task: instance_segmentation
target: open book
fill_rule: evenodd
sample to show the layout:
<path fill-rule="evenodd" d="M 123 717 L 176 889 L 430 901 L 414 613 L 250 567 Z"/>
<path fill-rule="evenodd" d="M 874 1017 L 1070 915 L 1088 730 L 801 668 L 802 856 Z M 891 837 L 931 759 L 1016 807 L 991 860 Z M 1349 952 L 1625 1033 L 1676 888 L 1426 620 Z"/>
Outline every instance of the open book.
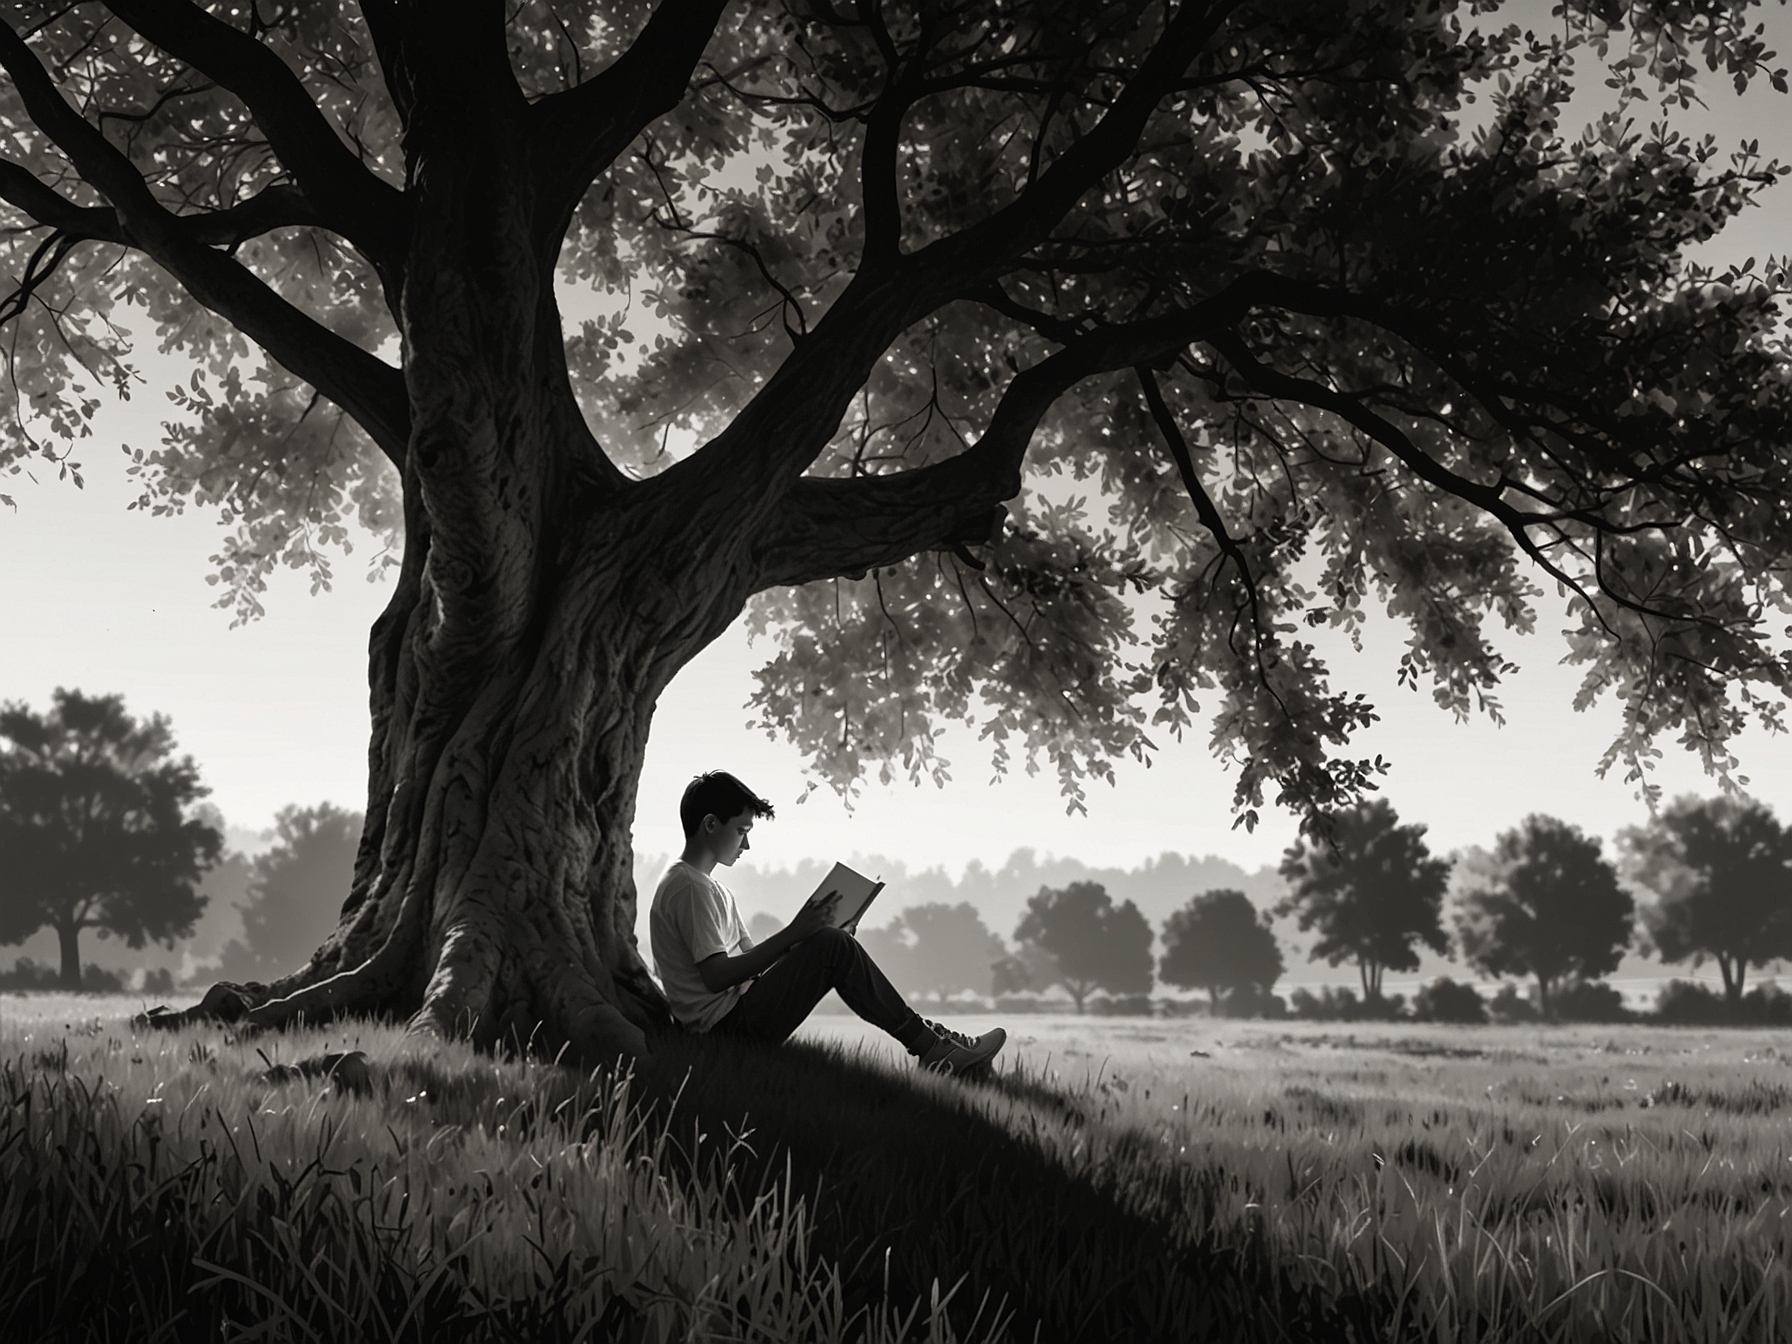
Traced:
<path fill-rule="evenodd" d="M 840 898 L 833 911 L 831 921 L 832 927 L 844 927 L 858 918 L 882 889 L 884 884 L 866 877 L 838 861 L 805 903 L 805 908 L 823 900 L 832 892 L 839 892 Z"/>

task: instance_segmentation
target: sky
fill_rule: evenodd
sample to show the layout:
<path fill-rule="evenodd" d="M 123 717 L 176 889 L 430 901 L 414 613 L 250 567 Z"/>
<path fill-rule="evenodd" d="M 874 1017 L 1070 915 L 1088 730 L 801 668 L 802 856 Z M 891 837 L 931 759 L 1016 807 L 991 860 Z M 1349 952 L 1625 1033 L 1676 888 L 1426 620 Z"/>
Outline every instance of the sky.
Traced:
<path fill-rule="evenodd" d="M 133 713 L 165 713 L 242 846 L 287 804 L 365 805 L 367 731 L 367 631 L 389 595 L 389 580 L 363 581 L 379 541 L 361 536 L 331 591 L 312 597 L 302 575 L 280 574 L 270 588 L 264 619 L 234 629 L 205 580 L 223 531 L 209 509 L 163 519 L 132 512 L 120 442 L 148 446 L 158 437 L 163 402 L 154 391 L 103 411 L 94 439 L 81 448 L 85 489 L 46 475 L 0 477 L 17 508 L 0 508 L 0 694 L 42 710 L 56 686 L 123 695 Z M 676 798 L 691 774 L 727 767 L 775 802 L 779 817 L 755 831 L 755 858 L 768 866 L 870 853 L 898 856 L 911 867 L 997 864 L 1016 848 L 1126 867 L 1165 851 L 1224 856 L 1248 868 L 1275 863 L 1295 835 L 1295 819 L 1270 807 L 1254 834 L 1232 827 L 1232 773 L 1208 753 L 1203 732 L 1180 743 L 1165 740 L 1151 767 L 1118 761 L 1114 786 L 1091 785 L 1085 815 L 1067 815 L 1054 778 L 1016 773 L 992 783 L 987 750 L 967 733 L 946 742 L 954 778 L 946 788 L 867 782 L 850 809 L 824 787 L 808 793 L 801 755 L 746 724 L 755 653 L 739 628 L 720 639 L 684 671 L 657 708 L 634 839 L 643 854 L 677 849 Z M 1392 762 L 1381 788 L 1406 821 L 1427 823 L 1434 851 L 1484 844 L 1531 812 L 1552 813 L 1607 839 L 1648 817 L 1633 784 L 1594 770 L 1618 723 L 1614 705 L 1574 713 L 1575 670 L 1561 666 L 1560 618 L 1545 604 L 1536 637 L 1508 639 L 1504 649 L 1521 670 L 1505 684 L 1505 726 L 1481 718 L 1462 724 L 1394 681 L 1401 635 L 1385 624 L 1373 629 L 1362 653 L 1333 650 L 1337 682 L 1368 694 L 1383 716 L 1352 748 Z M 1764 150 L 1792 161 L 1792 104 L 1764 89 L 1743 104 L 1714 88 L 1709 111 L 1677 114 L 1691 129 L 1711 129 L 1725 142 L 1758 137 Z M 1792 764 L 1786 742 L 1755 731 L 1737 749 L 1752 792 L 1792 821 Z M 1788 182 L 1705 257 L 1719 263 L 1785 252 L 1783 220 L 1792 203 Z M 1691 758 L 1667 741 L 1657 778 L 1668 794 L 1716 789 Z M 1766 15 L 1783 51 L 1792 54 L 1792 23 L 1778 6 Z"/>

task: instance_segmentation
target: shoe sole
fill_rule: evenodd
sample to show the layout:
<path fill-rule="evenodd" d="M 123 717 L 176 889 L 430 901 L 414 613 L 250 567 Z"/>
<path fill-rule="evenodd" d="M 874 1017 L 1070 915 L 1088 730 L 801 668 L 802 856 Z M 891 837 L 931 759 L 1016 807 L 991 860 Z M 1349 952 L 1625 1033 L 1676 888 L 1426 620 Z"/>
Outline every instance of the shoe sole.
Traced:
<path fill-rule="evenodd" d="M 1001 1038 L 987 1055 L 966 1063 L 956 1064 L 948 1060 L 931 1065 L 922 1065 L 929 1071 L 948 1076 L 964 1078 L 982 1071 L 986 1073 L 993 1072 L 992 1066 L 993 1060 L 1005 1045 L 1006 1041 L 1005 1030 Z"/>

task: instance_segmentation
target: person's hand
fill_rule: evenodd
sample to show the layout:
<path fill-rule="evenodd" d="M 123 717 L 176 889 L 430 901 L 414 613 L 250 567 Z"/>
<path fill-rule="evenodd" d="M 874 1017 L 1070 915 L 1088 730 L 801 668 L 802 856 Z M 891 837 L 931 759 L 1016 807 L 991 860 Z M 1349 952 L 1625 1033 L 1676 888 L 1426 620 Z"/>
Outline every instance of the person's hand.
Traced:
<path fill-rule="evenodd" d="M 800 941 L 827 927 L 832 926 L 832 915 L 840 900 L 840 894 L 836 891 L 830 891 L 821 900 L 805 905 L 792 920 L 789 926 L 794 941 Z"/>

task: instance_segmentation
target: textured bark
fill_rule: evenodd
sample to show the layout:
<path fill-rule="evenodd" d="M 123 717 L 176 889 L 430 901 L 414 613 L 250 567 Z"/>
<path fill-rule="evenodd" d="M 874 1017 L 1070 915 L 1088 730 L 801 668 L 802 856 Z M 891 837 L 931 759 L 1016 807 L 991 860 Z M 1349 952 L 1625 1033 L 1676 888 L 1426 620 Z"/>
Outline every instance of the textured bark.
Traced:
<path fill-rule="evenodd" d="M 525 103 L 510 72 L 498 6 L 400 6 L 381 27 L 381 58 L 406 124 L 405 263 L 379 263 L 403 336 L 404 397 L 380 422 L 402 426 L 406 551 L 393 598 L 371 632 L 369 794 L 356 871 L 336 929 L 305 967 L 270 985 L 216 985 L 196 1009 L 155 1020 L 239 1019 L 270 1026 L 353 1013 L 403 1018 L 418 1032 L 523 1045 L 593 1064 L 645 1051 L 644 1029 L 670 1015 L 636 948 L 630 831 L 654 703 L 679 669 L 730 625 L 756 588 L 893 561 L 927 547 L 987 537 L 998 502 L 1018 489 L 1016 442 L 1030 432 L 1050 398 L 1028 400 L 975 472 L 936 473 L 880 502 L 876 482 L 857 482 L 862 499 L 797 484 L 889 341 L 917 315 L 916 285 L 889 277 L 863 282 L 712 444 L 647 481 L 627 478 L 594 442 L 572 394 L 552 282 L 562 228 L 578 179 L 634 135 L 627 126 L 685 87 L 671 66 L 643 87 L 620 75 L 567 102 Z M 642 38 L 694 62 L 703 45 L 667 12 Z M 585 166 L 568 178 L 571 149 Z"/>
<path fill-rule="evenodd" d="M 504 528 L 475 566 L 472 548 L 443 544 L 429 510 L 412 526 L 397 591 L 369 641 L 373 730 L 367 822 L 340 925 L 302 970 L 271 985 L 220 987 L 196 1016 L 243 1017 L 264 1026 L 352 1013 L 404 1018 L 418 1031 L 496 1045 L 500 1040 L 593 1063 L 644 1052 L 643 1029 L 665 1018 L 665 1006 L 636 949 L 630 832 L 653 706 L 677 670 L 733 620 L 748 592 L 713 533 L 698 534 L 699 507 L 656 482 L 645 482 L 591 507 L 572 499 L 510 537 Z M 564 531 L 573 536 L 563 561 L 541 542 Z M 528 434 L 552 435 L 555 417 L 537 413 Z M 471 418 L 457 432 L 470 441 L 481 431 Z"/>
<path fill-rule="evenodd" d="M 268 1026 L 354 1013 L 404 1018 L 417 1032 L 523 1045 L 591 1064 L 645 1052 L 644 1029 L 668 1015 L 636 947 L 630 832 L 653 706 L 675 672 L 737 616 L 752 587 L 746 525 L 699 473 L 630 482 L 610 467 L 590 437 L 570 392 L 551 265 L 533 241 L 530 184 L 516 126 L 497 116 L 473 120 L 449 106 L 412 139 L 418 207 L 402 307 L 410 433 L 405 472 L 406 550 L 395 594 L 370 635 L 371 738 L 367 822 L 339 926 L 304 968 L 270 985 L 218 986 L 189 1017 L 238 1018 Z"/>

